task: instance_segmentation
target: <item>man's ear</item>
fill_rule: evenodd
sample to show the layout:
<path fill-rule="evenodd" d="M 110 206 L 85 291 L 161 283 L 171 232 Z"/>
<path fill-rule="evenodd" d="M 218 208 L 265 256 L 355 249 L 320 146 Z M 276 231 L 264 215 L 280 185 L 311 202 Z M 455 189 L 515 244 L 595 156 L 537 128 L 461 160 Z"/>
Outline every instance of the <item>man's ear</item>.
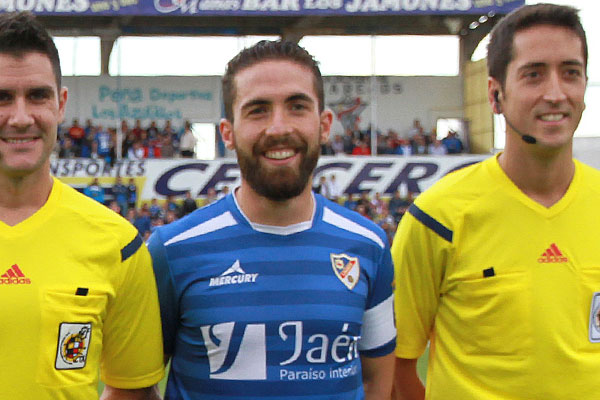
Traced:
<path fill-rule="evenodd" d="M 220 133 L 223 141 L 228 150 L 234 150 L 235 146 L 234 146 L 233 123 L 224 118 L 220 120 L 219 127 Z"/>
<path fill-rule="evenodd" d="M 333 114 L 331 110 L 325 109 L 320 115 L 320 144 L 326 143 L 329 137 L 333 120 Z"/>
<path fill-rule="evenodd" d="M 59 123 L 65 122 L 64 121 L 64 117 L 68 95 L 68 91 L 67 87 L 61 87 L 58 93 L 59 110 L 58 108 L 59 114 Z"/>

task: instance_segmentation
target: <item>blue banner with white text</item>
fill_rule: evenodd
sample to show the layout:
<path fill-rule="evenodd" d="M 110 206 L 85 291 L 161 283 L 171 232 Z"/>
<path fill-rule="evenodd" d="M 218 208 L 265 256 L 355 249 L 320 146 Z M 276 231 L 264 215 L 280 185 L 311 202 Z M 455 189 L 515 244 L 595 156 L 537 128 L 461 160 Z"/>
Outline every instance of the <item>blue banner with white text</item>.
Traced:
<path fill-rule="evenodd" d="M 226 15 L 236 16 L 267 15 L 275 16 L 280 15 L 327 15 L 332 16 L 355 15 L 435 15 L 507 13 L 525 4 L 525 0 L 1 0 L 0 5 L 0 12 L 29 11 L 41 15 L 84 15 L 117 16 L 121 15 L 142 16 L 187 16 Z"/>

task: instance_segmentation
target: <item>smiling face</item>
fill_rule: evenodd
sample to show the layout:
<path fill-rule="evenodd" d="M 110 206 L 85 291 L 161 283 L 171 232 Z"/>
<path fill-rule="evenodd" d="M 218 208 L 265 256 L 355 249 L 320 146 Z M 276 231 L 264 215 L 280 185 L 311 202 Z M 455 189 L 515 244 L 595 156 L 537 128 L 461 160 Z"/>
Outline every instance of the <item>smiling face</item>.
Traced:
<path fill-rule="evenodd" d="M 297 196 L 306 190 L 310 190 L 309 180 L 317 163 L 321 144 L 327 140 L 332 120 L 332 113 L 327 110 L 320 112 L 312 71 L 308 68 L 294 62 L 285 60 L 265 60 L 257 63 L 238 72 L 235 77 L 235 98 L 233 102 L 233 122 L 226 120 L 221 121 L 221 133 L 228 148 L 236 150 L 242 176 L 242 185 L 247 185 L 260 195 L 275 201 L 283 201 Z"/>
<path fill-rule="evenodd" d="M 46 177 L 49 172 L 49 158 L 56 141 L 57 125 L 63 120 L 67 94 L 66 88 L 58 90 L 51 62 L 47 56 L 36 52 L 30 52 L 19 57 L 9 54 L 0 54 L 0 175 L 11 177 L 21 177 L 38 173 Z"/>
<path fill-rule="evenodd" d="M 520 144 L 519 133 L 536 137 L 538 148 L 556 149 L 570 147 L 573 134 L 578 125 L 585 107 L 584 98 L 587 80 L 585 70 L 582 42 L 572 30 L 564 27 L 549 25 L 537 25 L 517 32 L 514 37 L 513 48 L 513 59 L 508 65 L 504 90 L 494 78 L 490 78 L 488 94 L 491 104 L 495 105 L 494 92 L 499 91 L 499 98 L 502 112 L 507 120 L 507 147 L 511 142 Z"/>

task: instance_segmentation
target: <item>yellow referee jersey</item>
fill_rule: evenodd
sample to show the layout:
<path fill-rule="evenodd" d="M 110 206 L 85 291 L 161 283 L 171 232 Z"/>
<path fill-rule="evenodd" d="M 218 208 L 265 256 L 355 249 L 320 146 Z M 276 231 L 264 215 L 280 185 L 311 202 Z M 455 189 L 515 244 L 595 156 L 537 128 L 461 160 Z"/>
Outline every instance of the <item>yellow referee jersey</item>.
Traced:
<path fill-rule="evenodd" d="M 600 172 L 576 161 L 574 178 L 565 196 L 550 208 L 543 207 L 523 194 L 504 173 L 495 157 L 448 175 L 418 197 L 402 220 L 392 248 L 396 271 L 395 308 L 398 334 L 396 356 L 403 358 L 418 358 L 431 340 L 426 389 L 427 399 L 494 400 L 531 400 L 600 399 Z"/>
<path fill-rule="evenodd" d="M 51 193 L 46 204 L 28 219 L 12 227 L 0 222 L 0 341 L 0 398 L 42 400 L 97 399 L 98 371 L 101 366 L 102 381 L 119 388 L 135 388 L 151 386 L 163 377 L 161 332 L 155 284 L 149 254 L 136 229 L 115 213 L 55 179 Z"/>

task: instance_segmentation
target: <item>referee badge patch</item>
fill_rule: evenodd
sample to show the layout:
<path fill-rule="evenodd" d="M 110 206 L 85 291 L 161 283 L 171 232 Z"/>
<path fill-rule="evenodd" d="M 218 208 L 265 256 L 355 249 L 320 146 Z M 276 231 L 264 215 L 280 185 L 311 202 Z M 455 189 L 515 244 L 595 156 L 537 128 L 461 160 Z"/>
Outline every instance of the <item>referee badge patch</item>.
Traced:
<path fill-rule="evenodd" d="M 351 257 L 345 254 L 335 254 L 331 253 L 330 256 L 334 273 L 346 287 L 350 290 L 354 288 L 358 281 L 360 276 L 360 269 L 358 257 Z"/>
<path fill-rule="evenodd" d="M 600 343 L 600 292 L 596 292 L 593 296 L 591 306 L 590 315 L 589 338 L 590 342 L 596 343 Z"/>
<path fill-rule="evenodd" d="M 86 364 L 88 351 L 91 338 L 92 323 L 60 323 L 59 330 L 57 352 L 55 366 L 56 370 L 75 369 L 82 369 Z"/>

